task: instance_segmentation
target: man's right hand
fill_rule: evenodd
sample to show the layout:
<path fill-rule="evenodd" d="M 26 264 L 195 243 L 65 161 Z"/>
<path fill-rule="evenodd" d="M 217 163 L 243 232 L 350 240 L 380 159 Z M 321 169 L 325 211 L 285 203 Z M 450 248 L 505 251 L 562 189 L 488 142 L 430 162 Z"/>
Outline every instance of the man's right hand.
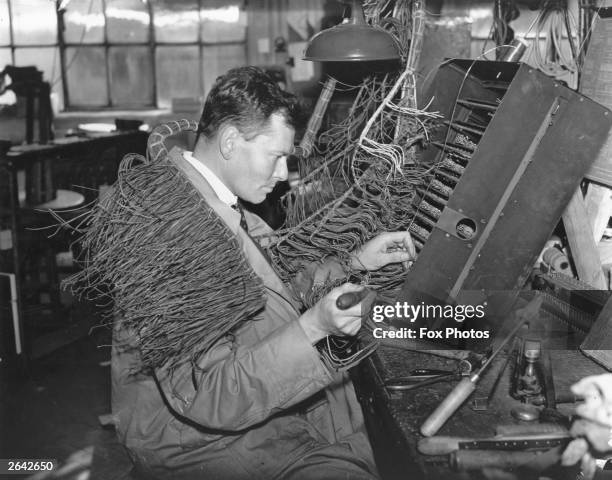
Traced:
<path fill-rule="evenodd" d="M 332 290 L 301 316 L 298 321 L 312 344 L 314 344 L 323 338 L 329 335 L 349 336 L 357 334 L 361 327 L 362 313 L 361 302 L 345 310 L 339 309 L 336 304 L 338 297 L 344 293 L 361 291 L 364 287 L 354 284 L 346 283 Z"/>

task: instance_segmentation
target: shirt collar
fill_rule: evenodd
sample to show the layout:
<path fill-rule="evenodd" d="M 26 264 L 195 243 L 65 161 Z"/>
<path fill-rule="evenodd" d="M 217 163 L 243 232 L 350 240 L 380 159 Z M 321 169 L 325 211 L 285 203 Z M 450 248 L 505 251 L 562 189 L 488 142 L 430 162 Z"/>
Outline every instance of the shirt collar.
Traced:
<path fill-rule="evenodd" d="M 193 157 L 192 152 L 184 151 L 183 156 L 205 179 L 210 185 L 213 190 L 220 200 L 229 206 L 233 206 L 237 204 L 238 199 L 219 178 L 219 177 L 200 161 Z"/>

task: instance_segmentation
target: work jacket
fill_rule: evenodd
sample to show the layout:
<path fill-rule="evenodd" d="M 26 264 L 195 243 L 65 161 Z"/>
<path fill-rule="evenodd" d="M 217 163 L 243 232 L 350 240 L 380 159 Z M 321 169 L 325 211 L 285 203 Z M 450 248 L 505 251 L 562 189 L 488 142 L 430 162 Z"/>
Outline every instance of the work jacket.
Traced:
<path fill-rule="evenodd" d="M 266 301 L 264 310 L 220 340 L 198 360 L 197 366 L 185 365 L 170 375 L 160 370 L 153 375 L 133 374 L 133 365 L 138 362 L 137 353 L 113 347 L 112 360 L 112 406 L 117 433 L 138 467 L 150 478 L 196 479 L 376 478 L 371 450 L 364 427 L 362 413 L 347 375 L 330 371 L 323 363 L 298 322 L 299 304 L 271 267 L 267 259 L 250 236 L 269 229 L 259 217 L 246 212 L 249 234 L 240 227 L 240 214 L 219 200 L 208 183 L 184 158 L 179 148 L 170 151 L 170 160 L 187 179 L 236 236 L 246 260 L 265 285 Z M 116 346 L 131 334 L 116 327 L 114 332 Z M 321 461 L 338 462 L 339 477 Z M 321 462 L 320 477 L 311 467 Z"/>

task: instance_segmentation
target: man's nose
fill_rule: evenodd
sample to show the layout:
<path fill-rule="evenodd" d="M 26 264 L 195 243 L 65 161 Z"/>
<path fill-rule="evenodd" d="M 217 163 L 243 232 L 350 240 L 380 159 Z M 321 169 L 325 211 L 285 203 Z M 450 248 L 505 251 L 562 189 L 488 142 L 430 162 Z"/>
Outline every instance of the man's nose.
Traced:
<path fill-rule="evenodd" d="M 274 178 L 280 181 L 284 181 L 288 179 L 287 157 L 283 156 L 277 160 L 273 174 Z"/>

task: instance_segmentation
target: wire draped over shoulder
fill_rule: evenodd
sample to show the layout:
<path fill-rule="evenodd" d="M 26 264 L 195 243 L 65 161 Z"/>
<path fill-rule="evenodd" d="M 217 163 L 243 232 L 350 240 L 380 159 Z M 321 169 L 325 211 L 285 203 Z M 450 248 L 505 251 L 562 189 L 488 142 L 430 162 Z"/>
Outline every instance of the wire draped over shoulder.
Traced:
<path fill-rule="evenodd" d="M 79 260 L 84 269 L 65 282 L 77 294 L 108 303 L 118 325 L 134 333 L 135 340 L 125 348 L 138 348 L 142 364 L 138 370 L 145 372 L 162 367 L 170 371 L 188 362 L 193 363 L 217 341 L 242 322 L 251 318 L 265 306 L 263 283 L 249 265 L 235 237 L 223 221 L 166 155 L 148 164 L 141 156 L 129 155 L 122 161 L 118 179 L 111 192 L 102 198 L 83 224 L 85 232 L 81 239 L 82 254 Z"/>

